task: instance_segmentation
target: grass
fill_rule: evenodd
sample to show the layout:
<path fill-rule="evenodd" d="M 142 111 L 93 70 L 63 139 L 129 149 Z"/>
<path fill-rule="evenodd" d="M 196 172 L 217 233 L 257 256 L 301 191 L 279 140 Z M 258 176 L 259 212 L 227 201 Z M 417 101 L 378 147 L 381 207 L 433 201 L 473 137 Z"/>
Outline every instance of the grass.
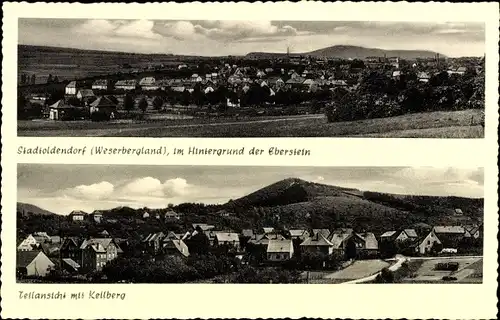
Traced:
<path fill-rule="evenodd" d="M 434 259 L 424 260 L 416 271 L 414 276 L 403 279 L 403 283 L 447 283 L 482 282 L 482 259 L 478 258 L 459 257 L 451 259 L 438 258 Z M 436 264 L 446 262 L 459 262 L 459 269 L 455 272 L 436 270 L 435 269 Z M 457 277 L 457 280 L 451 281 L 445 281 L 441 279 L 445 276 Z"/>
<path fill-rule="evenodd" d="M 343 280 L 347 281 L 367 277 L 376 273 L 383 269 L 384 267 L 388 267 L 390 264 L 382 260 L 360 260 L 355 262 L 346 268 L 326 276 L 324 278 L 338 280 Z"/>
<path fill-rule="evenodd" d="M 18 136 L 99 136 L 140 137 L 347 137 L 442 138 L 484 138 L 484 130 L 479 124 L 482 110 L 472 109 L 460 111 L 435 112 L 412 114 L 394 117 L 347 122 L 328 123 L 323 115 L 296 116 L 284 117 L 265 117 L 241 119 L 187 119 L 126 123 L 93 123 L 88 121 L 68 122 L 42 121 L 18 121 Z"/>

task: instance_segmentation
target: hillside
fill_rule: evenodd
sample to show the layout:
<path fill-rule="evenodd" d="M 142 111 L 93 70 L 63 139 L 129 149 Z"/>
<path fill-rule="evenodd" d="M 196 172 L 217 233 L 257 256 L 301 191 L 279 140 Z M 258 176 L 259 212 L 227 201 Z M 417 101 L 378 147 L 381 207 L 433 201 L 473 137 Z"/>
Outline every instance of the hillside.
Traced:
<path fill-rule="evenodd" d="M 17 202 L 17 212 L 18 212 L 30 215 L 42 215 L 46 216 L 51 215 L 55 215 L 55 213 L 49 211 L 36 206 L 31 204 L 25 203 Z"/>
<path fill-rule="evenodd" d="M 385 56 L 390 57 L 399 57 L 403 59 L 430 58 L 434 58 L 438 52 L 423 50 L 387 50 L 375 48 L 369 48 L 358 46 L 338 45 L 328 47 L 308 52 L 292 54 L 291 56 L 311 56 L 316 57 L 339 58 L 347 59 L 351 58 L 364 59 L 368 57 L 381 57 Z M 265 58 L 278 58 L 287 56 L 283 53 L 250 52 L 246 57 L 255 59 L 258 58 L 264 59 Z M 441 58 L 446 56 L 440 54 Z"/>
<path fill-rule="evenodd" d="M 312 200 L 317 197 L 334 196 L 348 196 L 348 191 L 352 194 L 356 192 L 361 195 L 361 192 L 357 190 L 344 188 L 305 181 L 297 178 L 289 178 L 277 182 L 256 191 L 250 194 L 233 201 L 233 205 L 241 207 L 275 206 L 284 205 Z"/>

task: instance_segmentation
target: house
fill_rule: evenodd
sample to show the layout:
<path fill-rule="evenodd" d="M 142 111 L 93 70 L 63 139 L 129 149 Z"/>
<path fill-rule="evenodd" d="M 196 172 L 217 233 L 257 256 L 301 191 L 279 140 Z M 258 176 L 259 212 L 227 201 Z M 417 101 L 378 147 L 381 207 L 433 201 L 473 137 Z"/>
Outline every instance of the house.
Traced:
<path fill-rule="evenodd" d="M 328 239 L 333 245 L 334 250 L 340 251 L 344 251 L 346 247 L 347 243 L 347 240 L 354 234 L 353 229 L 347 228 L 343 228 L 335 230 L 330 234 L 330 235 Z"/>
<path fill-rule="evenodd" d="M 292 240 L 299 240 L 303 241 L 309 237 L 309 233 L 307 230 L 303 229 L 291 229 L 287 232 L 289 232 L 289 235 Z"/>
<path fill-rule="evenodd" d="M 400 70 L 396 70 L 392 72 L 392 77 L 396 79 L 399 79 L 400 78 L 402 73 L 401 72 Z"/>
<path fill-rule="evenodd" d="M 18 245 L 17 250 L 20 251 L 31 251 L 35 249 L 39 244 L 39 242 L 30 234 Z"/>
<path fill-rule="evenodd" d="M 96 223 L 101 223 L 103 218 L 103 215 L 101 211 L 97 211 L 97 210 L 88 215 L 89 220 Z"/>
<path fill-rule="evenodd" d="M 468 68 L 461 66 L 463 67 L 451 68 L 446 72 L 450 75 L 455 74 L 460 75 L 464 75 L 466 73 L 467 69 Z"/>
<path fill-rule="evenodd" d="M 153 90 L 158 90 L 159 88 L 159 87 L 156 82 L 156 79 L 153 77 L 144 77 L 146 78 L 142 78 L 139 82 L 139 86 L 140 86 L 142 90 L 148 91 Z"/>
<path fill-rule="evenodd" d="M 455 215 L 463 215 L 463 211 L 461 209 L 457 208 L 454 210 Z"/>
<path fill-rule="evenodd" d="M 348 86 L 348 84 L 345 80 L 337 79 L 332 79 L 330 82 L 332 86 L 339 87 L 344 87 Z"/>
<path fill-rule="evenodd" d="M 408 240 L 415 240 L 419 237 L 414 229 L 405 229 L 399 232 L 395 231 L 388 231 L 384 233 L 380 236 L 381 241 L 393 241 L 402 242 Z"/>
<path fill-rule="evenodd" d="M 185 64 L 181 64 L 178 66 L 178 70 L 186 69 L 188 66 Z"/>
<path fill-rule="evenodd" d="M 121 249 L 112 238 L 93 238 L 84 240 L 80 247 L 82 251 L 82 269 L 88 271 L 94 270 L 99 271 L 110 261 L 118 257 L 118 255 L 122 253 Z"/>
<path fill-rule="evenodd" d="M 326 255 L 332 255 L 334 247 L 333 243 L 328 240 L 322 233 L 319 232 L 303 241 L 300 245 L 300 247 L 303 252 L 318 253 Z"/>
<path fill-rule="evenodd" d="M 208 87 L 204 88 L 203 92 L 206 94 L 210 93 L 215 91 L 213 87 L 214 86 L 206 86 Z"/>
<path fill-rule="evenodd" d="M 41 244 L 44 243 L 50 243 L 52 239 L 51 238 L 46 232 L 36 232 L 34 233 L 33 234 L 34 239 L 35 238 L 37 242 Z"/>
<path fill-rule="evenodd" d="M 434 230 L 431 230 L 426 236 L 421 238 L 417 240 L 413 246 L 414 250 L 416 253 L 425 254 L 431 252 L 433 246 L 437 244 L 441 244 L 441 242 L 438 238 L 434 232 Z"/>
<path fill-rule="evenodd" d="M 112 85 L 110 80 L 104 79 L 97 79 L 99 80 L 95 80 L 92 85 L 92 90 L 101 90 L 106 91 L 110 89 Z"/>
<path fill-rule="evenodd" d="M 83 88 L 83 83 L 82 83 L 78 81 L 71 81 L 65 88 L 65 95 L 70 96 L 75 96 L 80 89 Z"/>
<path fill-rule="evenodd" d="M 259 245 L 267 247 L 268 244 L 270 240 L 285 240 L 285 237 L 277 233 L 269 233 L 265 234 L 262 234 L 256 235 L 247 242 L 255 245 Z"/>
<path fill-rule="evenodd" d="M 38 276 L 42 277 L 46 276 L 55 265 L 42 251 L 17 251 L 16 258 L 16 271 L 18 275 L 23 276 Z"/>
<path fill-rule="evenodd" d="M 465 236 L 466 232 L 464 227 L 460 226 L 436 226 L 433 228 L 433 232 L 443 245 L 444 248 L 457 248 L 460 242 Z"/>
<path fill-rule="evenodd" d="M 99 232 L 100 237 L 105 238 L 109 238 L 110 236 L 109 232 L 106 230 L 102 230 L 104 231 Z"/>
<path fill-rule="evenodd" d="M 426 72 L 418 72 L 417 77 L 418 81 L 426 83 L 429 82 L 430 78 L 430 75 Z"/>
<path fill-rule="evenodd" d="M 203 81 L 203 78 L 197 74 L 196 73 L 191 76 L 191 81 L 194 82 L 199 82 Z"/>
<path fill-rule="evenodd" d="M 117 103 L 116 103 L 110 98 L 106 96 L 103 96 L 98 98 L 90 104 L 90 114 L 98 113 L 106 115 L 107 119 L 112 119 L 114 118 L 117 111 Z"/>
<path fill-rule="evenodd" d="M 275 262 L 284 261 L 291 259 L 294 253 L 293 243 L 292 240 L 269 240 L 266 252 L 267 260 Z"/>
<path fill-rule="evenodd" d="M 79 117 L 84 117 L 83 108 L 66 103 L 62 98 L 56 102 L 48 107 L 49 111 L 49 120 L 73 120 Z"/>
<path fill-rule="evenodd" d="M 144 220 L 145 219 L 146 219 L 150 217 L 149 213 L 148 212 L 144 212 L 142 216 Z"/>
<path fill-rule="evenodd" d="M 355 234 L 356 238 L 360 238 L 362 241 L 360 246 L 357 246 L 357 249 L 362 251 L 369 252 L 375 252 L 379 250 L 378 242 L 375 236 L 372 232 L 367 232 L 363 233 L 357 233 Z M 355 242 L 358 243 L 360 242 Z"/>
<path fill-rule="evenodd" d="M 63 260 L 63 258 L 68 258 L 80 263 L 82 258 L 80 248 L 81 242 L 78 238 L 74 237 L 67 237 L 62 240 L 62 243 L 60 247 L 60 256 Z"/>
<path fill-rule="evenodd" d="M 150 253 L 155 254 L 159 253 L 162 247 L 162 242 L 165 236 L 163 232 L 157 232 L 155 233 L 151 233 L 142 240 L 146 248 Z"/>
<path fill-rule="evenodd" d="M 218 246 L 228 246 L 233 248 L 237 251 L 240 251 L 240 243 L 239 236 L 237 233 L 227 232 L 219 232 L 215 234 L 215 245 Z"/>
<path fill-rule="evenodd" d="M 61 237 L 56 235 L 52 235 L 54 236 L 50 236 L 51 240 L 50 242 L 54 244 L 60 244 L 61 242 Z"/>
<path fill-rule="evenodd" d="M 173 210 L 167 210 L 169 211 L 165 212 L 164 217 L 166 219 L 172 219 L 179 220 L 181 218 L 181 214 L 178 213 Z"/>
<path fill-rule="evenodd" d="M 466 225 L 468 226 L 464 226 L 464 228 L 465 232 L 464 237 L 469 238 L 479 239 L 482 235 L 481 230 L 481 226 L 479 225 Z"/>
<path fill-rule="evenodd" d="M 79 263 L 78 263 L 72 259 L 68 258 L 63 258 L 61 261 L 61 267 L 62 269 L 67 271 L 70 273 L 77 273 L 79 272 L 81 267 Z"/>
<path fill-rule="evenodd" d="M 68 217 L 69 217 L 70 221 L 76 222 L 83 221 L 85 218 L 87 214 L 83 211 L 79 210 L 75 210 L 71 212 Z"/>
<path fill-rule="evenodd" d="M 189 255 L 189 250 L 187 245 L 180 239 L 169 239 L 164 241 L 163 242 L 163 251 L 168 255 L 180 255 L 184 257 L 188 257 Z"/>
<path fill-rule="evenodd" d="M 95 98 L 94 92 L 90 89 L 82 89 L 78 91 L 76 95 L 77 99 L 81 100 L 82 101 L 88 101 Z"/>
<path fill-rule="evenodd" d="M 137 82 L 135 79 L 132 79 L 128 80 L 120 80 L 115 83 L 115 89 L 118 90 L 130 91 L 138 89 L 137 88 Z"/>

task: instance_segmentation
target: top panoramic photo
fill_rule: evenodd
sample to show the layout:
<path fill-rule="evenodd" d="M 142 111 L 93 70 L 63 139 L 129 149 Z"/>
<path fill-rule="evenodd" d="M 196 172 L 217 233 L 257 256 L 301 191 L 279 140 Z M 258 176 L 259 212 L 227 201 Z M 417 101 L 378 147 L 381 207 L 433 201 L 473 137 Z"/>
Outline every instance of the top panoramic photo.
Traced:
<path fill-rule="evenodd" d="M 391 138 L 484 138 L 485 106 L 485 23 L 457 22 L 287 21 L 141 20 L 43 19 L 23 18 L 18 20 L 18 59 L 17 126 L 18 136 L 57 137 L 356 137 Z"/>

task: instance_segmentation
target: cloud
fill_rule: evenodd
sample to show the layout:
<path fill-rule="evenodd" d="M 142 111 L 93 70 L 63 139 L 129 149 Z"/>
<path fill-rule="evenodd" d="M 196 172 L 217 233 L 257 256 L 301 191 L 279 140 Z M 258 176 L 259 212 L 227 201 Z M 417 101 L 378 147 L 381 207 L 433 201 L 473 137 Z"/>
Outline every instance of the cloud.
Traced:
<path fill-rule="evenodd" d="M 71 197 L 79 199 L 87 199 L 96 200 L 105 199 L 112 195 L 114 191 L 114 185 L 106 181 L 101 182 L 89 185 L 79 185 L 75 187 L 67 189 L 61 193 L 65 196 Z"/>
<path fill-rule="evenodd" d="M 154 28 L 155 31 L 164 36 L 171 37 L 180 40 L 191 39 L 196 36 L 197 30 L 195 26 L 191 22 L 187 21 L 174 21 L 176 22 L 157 23 Z"/>
<path fill-rule="evenodd" d="M 88 20 L 74 27 L 74 31 L 82 35 L 99 35 L 103 36 L 131 38 L 154 39 L 159 39 L 162 37 L 153 31 L 154 26 L 154 22 L 149 20 Z"/>
<path fill-rule="evenodd" d="M 189 21 L 179 21 L 159 23 L 155 26 L 155 31 L 165 36 L 183 40 L 192 39 L 201 36 L 214 40 L 231 41 L 239 40 L 256 37 L 261 38 L 277 36 L 294 36 L 299 34 L 298 30 L 290 25 L 286 25 L 279 27 L 271 23 L 271 21 L 263 21 L 259 20 L 253 21 L 236 21 L 224 20 L 212 21 L 205 21 L 195 24 Z"/>

